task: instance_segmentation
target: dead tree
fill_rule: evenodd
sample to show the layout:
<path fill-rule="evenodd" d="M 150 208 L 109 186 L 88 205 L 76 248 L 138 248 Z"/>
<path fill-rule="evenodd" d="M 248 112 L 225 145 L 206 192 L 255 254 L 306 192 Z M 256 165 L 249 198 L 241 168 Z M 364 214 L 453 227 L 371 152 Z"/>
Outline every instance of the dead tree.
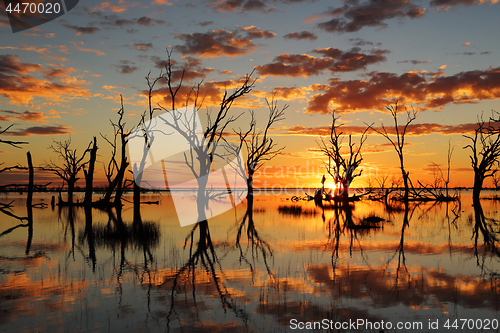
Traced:
<path fill-rule="evenodd" d="M 86 183 L 85 192 L 84 205 L 92 205 L 93 184 L 93 180 L 95 165 L 97 154 L 97 141 L 94 135 L 93 141 L 92 148 L 90 148 L 90 158 L 88 162 L 88 170 L 85 169 L 85 166 L 83 169 Z"/>
<path fill-rule="evenodd" d="M 269 130 L 275 123 L 284 119 L 284 112 L 290 105 L 285 105 L 280 109 L 274 99 L 274 94 L 270 102 L 266 98 L 266 102 L 269 110 L 268 121 L 263 131 L 259 132 L 257 130 L 257 123 L 254 111 L 250 109 L 251 118 L 250 127 L 246 133 L 240 130 L 236 133 L 240 139 L 239 150 L 245 148 L 247 157 L 246 165 L 247 175 L 241 175 L 247 179 L 248 191 L 248 197 L 249 209 L 251 209 L 253 202 L 253 178 L 256 171 L 261 168 L 263 164 L 277 156 L 285 147 L 277 147 L 277 143 L 269 136 Z"/>
<path fill-rule="evenodd" d="M 52 151 L 56 153 L 59 159 L 62 159 L 62 166 L 53 161 L 48 162 L 41 168 L 44 170 L 51 171 L 63 180 L 63 184 L 66 183 L 68 187 L 67 205 L 73 205 L 73 195 L 75 187 L 75 183 L 79 180 L 78 175 L 79 173 L 88 161 L 84 161 L 87 153 L 90 150 L 91 142 L 81 156 L 77 155 L 77 150 L 71 148 L 71 139 L 64 141 L 54 141 L 54 144 L 49 147 Z"/>
<path fill-rule="evenodd" d="M 348 136 L 347 150 L 343 143 L 346 134 L 339 130 L 342 125 L 336 124 L 340 116 L 336 116 L 332 111 L 332 122 L 329 139 L 321 138 L 321 142 L 318 143 L 321 152 L 329 159 L 326 165 L 326 169 L 328 173 L 333 179 L 337 188 L 340 188 L 340 194 L 343 199 L 347 200 L 349 196 L 349 188 L 353 180 L 362 174 L 362 170 L 356 172 L 362 161 L 361 149 L 367 138 L 366 133 L 371 125 L 366 128 L 362 134 L 358 145 L 354 144 L 351 133 Z"/>
<path fill-rule="evenodd" d="M 496 118 L 492 117 L 487 122 L 482 119 L 478 120 L 477 127 L 475 130 L 474 136 L 463 135 L 472 142 L 463 148 L 469 148 L 471 151 L 470 160 L 471 158 L 471 165 L 474 171 L 474 177 L 473 200 L 475 203 L 479 202 L 479 196 L 485 179 L 494 176 L 498 170 L 495 166 L 498 166 L 500 155 L 500 130 L 499 126 L 500 118 L 500 114 L 495 113 Z"/>
<path fill-rule="evenodd" d="M 200 144 L 200 139 L 196 130 L 197 126 L 194 115 L 187 119 L 186 116 L 173 114 L 172 119 L 163 118 L 163 121 L 168 127 L 182 136 L 189 144 L 191 148 L 190 152 L 184 154 L 184 161 L 186 165 L 190 170 L 198 185 L 197 192 L 199 222 L 205 220 L 205 209 L 208 203 L 209 198 L 206 191 L 208 175 L 214 163 L 214 159 L 221 155 L 221 148 L 225 142 L 224 135 L 228 126 L 237 120 L 241 115 L 233 115 L 229 112 L 234 102 L 241 97 L 251 92 L 256 80 L 251 77 L 252 73 L 243 77 L 236 88 L 230 93 L 225 90 L 222 99 L 219 105 L 214 112 L 208 112 L 207 117 L 208 121 L 206 126 L 203 131 L 204 144 Z M 159 104 L 159 108 L 151 109 L 151 113 L 156 110 L 162 110 L 167 112 L 175 110 L 176 104 L 176 96 L 182 85 L 184 70 L 182 73 L 179 80 L 175 83 L 173 67 L 173 62 L 171 58 L 171 51 L 167 52 L 168 60 L 166 64 L 165 73 L 162 77 L 166 82 L 170 95 L 172 110 Z M 191 98 L 197 111 L 201 108 L 203 100 L 200 96 L 200 92 L 202 85 L 202 81 L 192 88 L 186 102 Z M 150 85 L 150 91 L 154 88 L 155 79 Z"/>
<path fill-rule="evenodd" d="M 124 115 L 123 98 L 120 94 L 121 107 L 118 111 L 118 120 L 116 123 L 111 120 L 110 121 L 113 128 L 113 138 L 112 140 L 101 134 L 101 135 L 112 148 L 111 157 L 107 165 L 104 166 L 105 173 L 108 183 L 104 197 L 100 202 L 105 205 L 109 205 L 114 191 L 115 190 L 114 205 L 121 205 L 121 199 L 124 190 L 125 176 L 126 171 L 129 164 L 126 153 L 128 141 L 131 131 L 124 128 L 126 124 L 123 120 Z M 118 151 L 120 155 L 117 157 Z"/>
<path fill-rule="evenodd" d="M 383 124 L 381 130 L 377 129 L 370 125 L 373 130 L 382 135 L 392 144 L 399 158 L 400 163 L 400 167 L 405 190 L 404 195 L 404 201 L 408 201 L 410 188 L 410 181 L 409 172 L 405 170 L 404 161 L 404 153 L 405 137 L 407 130 L 408 126 L 416 119 L 417 112 L 413 110 L 411 112 L 405 108 L 407 116 L 406 123 L 402 126 L 398 125 L 398 101 L 396 100 L 393 106 L 385 107 L 390 112 L 392 117 L 393 117 L 394 123 L 395 134 L 391 134 Z M 391 139 L 391 135 L 395 135 L 397 137 L 395 139 Z"/>

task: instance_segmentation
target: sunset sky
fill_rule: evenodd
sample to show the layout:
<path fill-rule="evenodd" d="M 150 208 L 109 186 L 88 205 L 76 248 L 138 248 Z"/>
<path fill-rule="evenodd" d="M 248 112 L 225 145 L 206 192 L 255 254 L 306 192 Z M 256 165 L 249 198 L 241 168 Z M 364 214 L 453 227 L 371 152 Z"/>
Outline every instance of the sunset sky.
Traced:
<path fill-rule="evenodd" d="M 323 172 L 321 155 L 317 152 L 319 136 L 328 134 L 332 110 L 337 110 L 345 133 L 359 134 L 367 124 L 392 126 L 392 120 L 385 109 L 397 98 L 401 104 L 418 111 L 417 118 L 409 129 L 405 163 L 412 179 L 430 183 L 433 178 L 433 162 L 445 168 L 448 142 L 453 146 L 451 186 L 471 186 L 473 181 L 464 134 L 470 134 L 481 112 L 488 118 L 493 110 L 500 111 L 500 25 L 498 0 L 438 0 L 426 1 L 394 0 L 342 1 L 260 0 L 192 1 L 158 0 L 142 2 L 124 0 L 104 2 L 83 0 L 68 14 L 32 29 L 13 34 L 2 1 L 0 12 L 0 123 L 2 128 L 15 124 L 1 139 L 30 142 L 18 149 L 5 145 L 0 146 L 2 167 L 26 163 L 25 151 L 31 151 L 36 166 L 52 160 L 58 161 L 48 148 L 54 141 L 72 140 L 72 146 L 82 152 L 95 135 L 99 139 L 97 182 L 103 181 L 102 163 L 108 160 L 110 146 L 99 136 L 113 133 L 109 119 L 116 120 L 120 93 L 124 99 L 127 128 L 132 129 L 147 106 L 147 73 L 158 76 L 166 58 L 166 48 L 170 48 L 178 69 L 186 68 L 185 89 L 203 80 L 204 106 L 216 108 L 225 88 L 231 92 L 240 77 L 252 72 L 257 81 L 251 94 L 240 100 L 231 111 L 235 114 L 246 112 L 232 128 L 245 130 L 250 120 L 248 110 L 255 110 L 259 124 L 264 125 L 268 113 L 265 99 L 275 91 L 279 106 L 289 104 L 284 120 L 277 124 L 272 134 L 278 144 L 286 147 L 283 154 L 271 161 L 257 186 L 318 186 Z M 364 176 L 357 184 L 366 184 L 369 177 L 391 173 L 398 176 L 397 155 L 385 139 L 372 131 L 363 149 Z M 0 182 L 26 181 L 25 173 L 13 172 L 0 174 Z M 166 86 L 159 84 L 154 103 L 163 103 Z M 36 183 L 49 181 L 54 177 L 37 173 Z"/>

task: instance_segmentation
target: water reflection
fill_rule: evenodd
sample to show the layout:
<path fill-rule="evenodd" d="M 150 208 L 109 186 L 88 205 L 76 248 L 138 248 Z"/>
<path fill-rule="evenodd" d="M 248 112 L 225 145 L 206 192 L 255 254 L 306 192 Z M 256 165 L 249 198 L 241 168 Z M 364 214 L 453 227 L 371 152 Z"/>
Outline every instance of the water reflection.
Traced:
<path fill-rule="evenodd" d="M 361 201 L 348 204 L 336 201 L 316 208 L 313 202 L 290 202 L 286 196 L 260 195 L 221 216 L 184 228 L 179 227 L 168 195 L 150 195 L 146 200 L 161 201 L 161 205 L 142 206 L 140 219 L 135 219 L 132 205 L 104 210 L 79 207 L 52 210 L 30 205 L 20 196 L 4 197 L 0 223 L 0 328 L 6 332 L 57 330 L 64 331 L 208 331 L 288 332 L 291 318 L 301 321 L 362 319 L 374 321 L 420 321 L 425 323 L 431 318 L 498 318 L 500 302 L 498 235 L 498 202 L 487 200 L 473 203 L 468 193 L 461 195 L 462 202 L 387 205 L 383 202 Z M 36 195 L 32 200 L 35 205 L 49 201 L 50 196 Z"/>

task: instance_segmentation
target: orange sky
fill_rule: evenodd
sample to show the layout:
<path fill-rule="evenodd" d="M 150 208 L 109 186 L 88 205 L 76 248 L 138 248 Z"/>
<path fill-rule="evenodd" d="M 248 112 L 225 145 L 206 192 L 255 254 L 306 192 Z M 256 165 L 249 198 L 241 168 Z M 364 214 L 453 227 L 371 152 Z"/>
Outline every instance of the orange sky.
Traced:
<path fill-rule="evenodd" d="M 0 146 L 3 167 L 26 163 L 25 152 L 31 151 L 36 166 L 58 158 L 47 148 L 54 142 L 71 139 L 73 147 L 82 152 L 95 135 L 99 146 L 96 182 L 101 185 L 104 180 L 102 166 L 109 159 L 110 147 L 100 136 L 112 134 L 110 119 L 116 121 L 120 94 L 123 94 L 127 128 L 133 129 L 147 105 L 147 84 L 144 76 L 157 77 L 165 64 L 165 47 L 171 47 L 175 63 L 174 77 L 179 78 L 182 69 L 186 69 L 183 85 L 177 99 L 183 101 L 193 86 L 202 81 L 201 92 L 206 108 L 217 107 L 225 90 L 232 91 L 242 76 L 252 72 L 257 81 L 252 92 L 234 104 L 231 112 L 242 115 L 233 128 L 245 130 L 249 122 L 249 109 L 255 110 L 259 128 L 265 124 L 267 112 L 265 99 L 274 93 L 280 107 L 289 104 L 284 120 L 276 124 L 271 134 L 279 146 L 286 146 L 282 155 L 269 162 L 258 179 L 257 186 L 317 187 L 324 172 L 322 156 L 317 152 L 319 136 L 328 134 L 331 110 L 337 110 L 346 134 L 360 134 L 367 124 L 392 126 L 392 121 L 385 108 L 397 98 L 401 104 L 419 112 L 408 132 L 405 162 L 411 178 L 432 183 L 436 171 L 435 164 L 445 170 L 448 142 L 454 147 L 452 163 L 451 186 L 472 186 L 472 174 L 464 134 L 470 134 L 482 112 L 488 117 L 491 110 L 499 110 L 500 84 L 498 21 L 495 15 L 499 5 L 496 1 L 433 0 L 429 2 L 398 1 L 299 1 L 277 0 L 272 2 L 219 0 L 200 3 L 173 1 L 134 2 L 121 0 L 108 2 L 82 1 L 68 13 L 50 22 L 13 34 L 3 6 L 0 12 L 0 127 L 16 124 L 0 138 L 30 142 L 18 149 L 5 145 Z M 370 132 L 363 150 L 363 175 L 353 186 L 364 186 L 379 176 L 389 174 L 399 176 L 397 154 L 380 135 Z M 153 103 L 168 106 L 167 87 L 160 82 L 153 95 Z M 25 182 L 28 177 L 20 171 L 0 174 L 0 183 Z M 36 182 L 60 184 L 53 176 L 37 172 Z"/>

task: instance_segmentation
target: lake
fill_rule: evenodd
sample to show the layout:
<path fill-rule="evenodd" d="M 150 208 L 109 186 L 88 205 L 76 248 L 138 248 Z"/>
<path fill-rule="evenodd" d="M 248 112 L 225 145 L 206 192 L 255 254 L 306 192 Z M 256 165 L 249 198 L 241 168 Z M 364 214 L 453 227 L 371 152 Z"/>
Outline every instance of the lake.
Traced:
<path fill-rule="evenodd" d="M 252 214 L 247 214 L 246 200 L 234 209 L 200 224 L 180 228 L 171 195 L 167 194 L 144 194 L 141 200 L 161 203 L 141 205 L 141 221 L 133 221 L 133 205 L 125 201 L 121 211 L 104 211 L 96 209 L 50 207 L 50 193 L 36 193 L 32 202 L 49 204 L 33 208 L 33 225 L 17 227 L 22 221 L 1 213 L 0 235 L 0 331 L 6 332 L 289 332 L 309 328 L 313 331 L 374 332 L 499 331 L 500 288 L 499 235 L 499 201 L 482 199 L 480 207 L 472 207 L 471 191 L 461 191 L 460 202 L 409 204 L 408 208 L 396 203 L 387 208 L 382 202 L 365 200 L 352 203 L 348 208 L 333 204 L 316 207 L 313 201 L 290 201 L 292 195 L 276 194 L 269 191 L 256 195 Z M 18 216 L 27 216 L 25 195 L 10 193 L 0 195 L 0 202 L 13 204 L 5 211 Z"/>

